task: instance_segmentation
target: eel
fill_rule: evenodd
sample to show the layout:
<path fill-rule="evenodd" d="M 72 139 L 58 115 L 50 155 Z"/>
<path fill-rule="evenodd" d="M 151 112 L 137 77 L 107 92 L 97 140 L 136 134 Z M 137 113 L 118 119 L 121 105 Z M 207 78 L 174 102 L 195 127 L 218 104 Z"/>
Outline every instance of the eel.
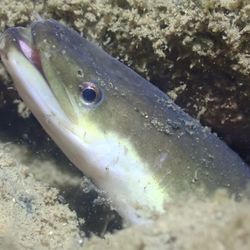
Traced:
<path fill-rule="evenodd" d="M 127 223 L 135 224 L 148 222 L 158 214 L 167 210 L 167 203 L 175 199 L 181 199 L 184 203 L 187 196 L 193 195 L 201 199 L 212 195 L 219 189 L 226 189 L 229 194 L 239 198 L 249 183 L 250 175 L 249 167 L 242 161 L 240 157 L 207 128 L 202 126 L 198 121 L 192 118 L 179 107 L 163 92 L 128 67 L 109 55 L 99 47 L 81 36 L 74 30 L 65 26 L 54 20 L 39 20 L 26 27 L 13 27 L 6 30 L 0 38 L 0 53 L 2 61 L 13 80 L 20 96 L 49 135 L 73 163 L 100 188 L 104 191 L 106 196 L 111 200 L 111 204 L 124 219 Z"/>

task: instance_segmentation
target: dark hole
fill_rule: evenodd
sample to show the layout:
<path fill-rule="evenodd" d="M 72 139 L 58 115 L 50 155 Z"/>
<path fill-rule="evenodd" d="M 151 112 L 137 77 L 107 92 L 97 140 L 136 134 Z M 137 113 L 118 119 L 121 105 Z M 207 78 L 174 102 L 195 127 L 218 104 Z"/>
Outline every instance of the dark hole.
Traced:
<path fill-rule="evenodd" d="M 80 68 L 77 72 L 78 77 L 83 77 L 83 72 Z"/>

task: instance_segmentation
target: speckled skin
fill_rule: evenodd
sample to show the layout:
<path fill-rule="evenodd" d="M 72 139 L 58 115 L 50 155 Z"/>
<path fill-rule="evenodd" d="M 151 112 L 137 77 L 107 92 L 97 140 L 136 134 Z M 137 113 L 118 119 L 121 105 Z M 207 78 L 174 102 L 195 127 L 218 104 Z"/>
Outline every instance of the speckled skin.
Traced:
<path fill-rule="evenodd" d="M 39 21 L 31 25 L 32 43 L 33 49 L 37 50 L 41 60 L 41 67 L 53 93 L 57 98 L 60 105 L 73 123 L 77 120 L 77 115 L 68 98 L 67 93 L 75 99 L 79 99 L 79 84 L 83 81 L 95 81 L 104 94 L 103 101 L 98 105 L 85 111 L 81 111 L 82 105 L 78 107 L 84 121 L 85 116 L 104 133 L 112 132 L 129 141 L 136 152 L 145 163 L 149 171 L 161 188 L 166 191 L 167 195 L 175 198 L 184 193 L 196 193 L 202 197 L 222 187 L 237 195 L 244 189 L 250 177 L 249 170 L 239 157 L 213 134 L 181 110 L 171 99 L 150 83 L 93 44 L 82 38 L 77 33 L 54 21 Z M 15 37 L 18 41 L 20 34 L 24 32 L 19 29 L 12 29 L 7 31 L 5 36 L 7 40 Z M 85 168 L 83 163 L 79 168 L 84 172 Z M 80 68 L 82 72 L 81 77 L 77 74 Z M 11 39 L 5 48 L 7 52 Z M 25 38 L 29 37 L 25 30 Z M 123 180 L 125 186 L 128 180 Z M 86 162 L 89 156 L 85 155 Z M 67 154 L 67 148 L 63 151 Z M 41 123 L 46 128 L 46 124 Z M 91 178 L 96 179 L 89 174 Z"/>

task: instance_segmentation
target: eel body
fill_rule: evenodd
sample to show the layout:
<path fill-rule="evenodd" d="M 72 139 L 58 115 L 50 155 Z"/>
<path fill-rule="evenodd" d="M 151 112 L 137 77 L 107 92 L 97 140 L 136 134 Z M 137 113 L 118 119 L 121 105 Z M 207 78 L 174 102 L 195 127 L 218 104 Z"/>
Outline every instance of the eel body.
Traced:
<path fill-rule="evenodd" d="M 162 213 L 165 209 L 165 203 L 173 199 L 180 198 L 185 202 L 185 195 L 195 195 L 202 198 L 212 194 L 220 188 L 226 188 L 230 194 L 239 196 L 246 186 L 250 177 L 249 167 L 232 150 L 206 128 L 202 127 L 199 122 L 182 111 L 169 97 L 129 68 L 109 55 L 100 48 L 82 37 L 76 32 L 53 20 L 36 21 L 27 28 L 18 27 L 10 28 L 1 36 L 0 49 L 1 58 L 13 80 L 21 97 L 50 136 L 74 164 L 99 187 L 104 190 L 121 216 L 131 223 L 139 223 L 149 220 L 156 213 Z"/>

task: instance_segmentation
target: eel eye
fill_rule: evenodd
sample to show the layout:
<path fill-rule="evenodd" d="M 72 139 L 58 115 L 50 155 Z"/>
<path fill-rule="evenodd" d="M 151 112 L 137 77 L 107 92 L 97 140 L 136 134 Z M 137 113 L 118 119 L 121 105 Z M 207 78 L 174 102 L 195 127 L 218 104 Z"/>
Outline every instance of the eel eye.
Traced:
<path fill-rule="evenodd" d="M 80 85 L 80 96 L 84 104 L 88 105 L 92 105 L 96 104 L 100 102 L 102 98 L 102 93 L 98 86 L 94 83 L 90 82 L 85 82 Z"/>

